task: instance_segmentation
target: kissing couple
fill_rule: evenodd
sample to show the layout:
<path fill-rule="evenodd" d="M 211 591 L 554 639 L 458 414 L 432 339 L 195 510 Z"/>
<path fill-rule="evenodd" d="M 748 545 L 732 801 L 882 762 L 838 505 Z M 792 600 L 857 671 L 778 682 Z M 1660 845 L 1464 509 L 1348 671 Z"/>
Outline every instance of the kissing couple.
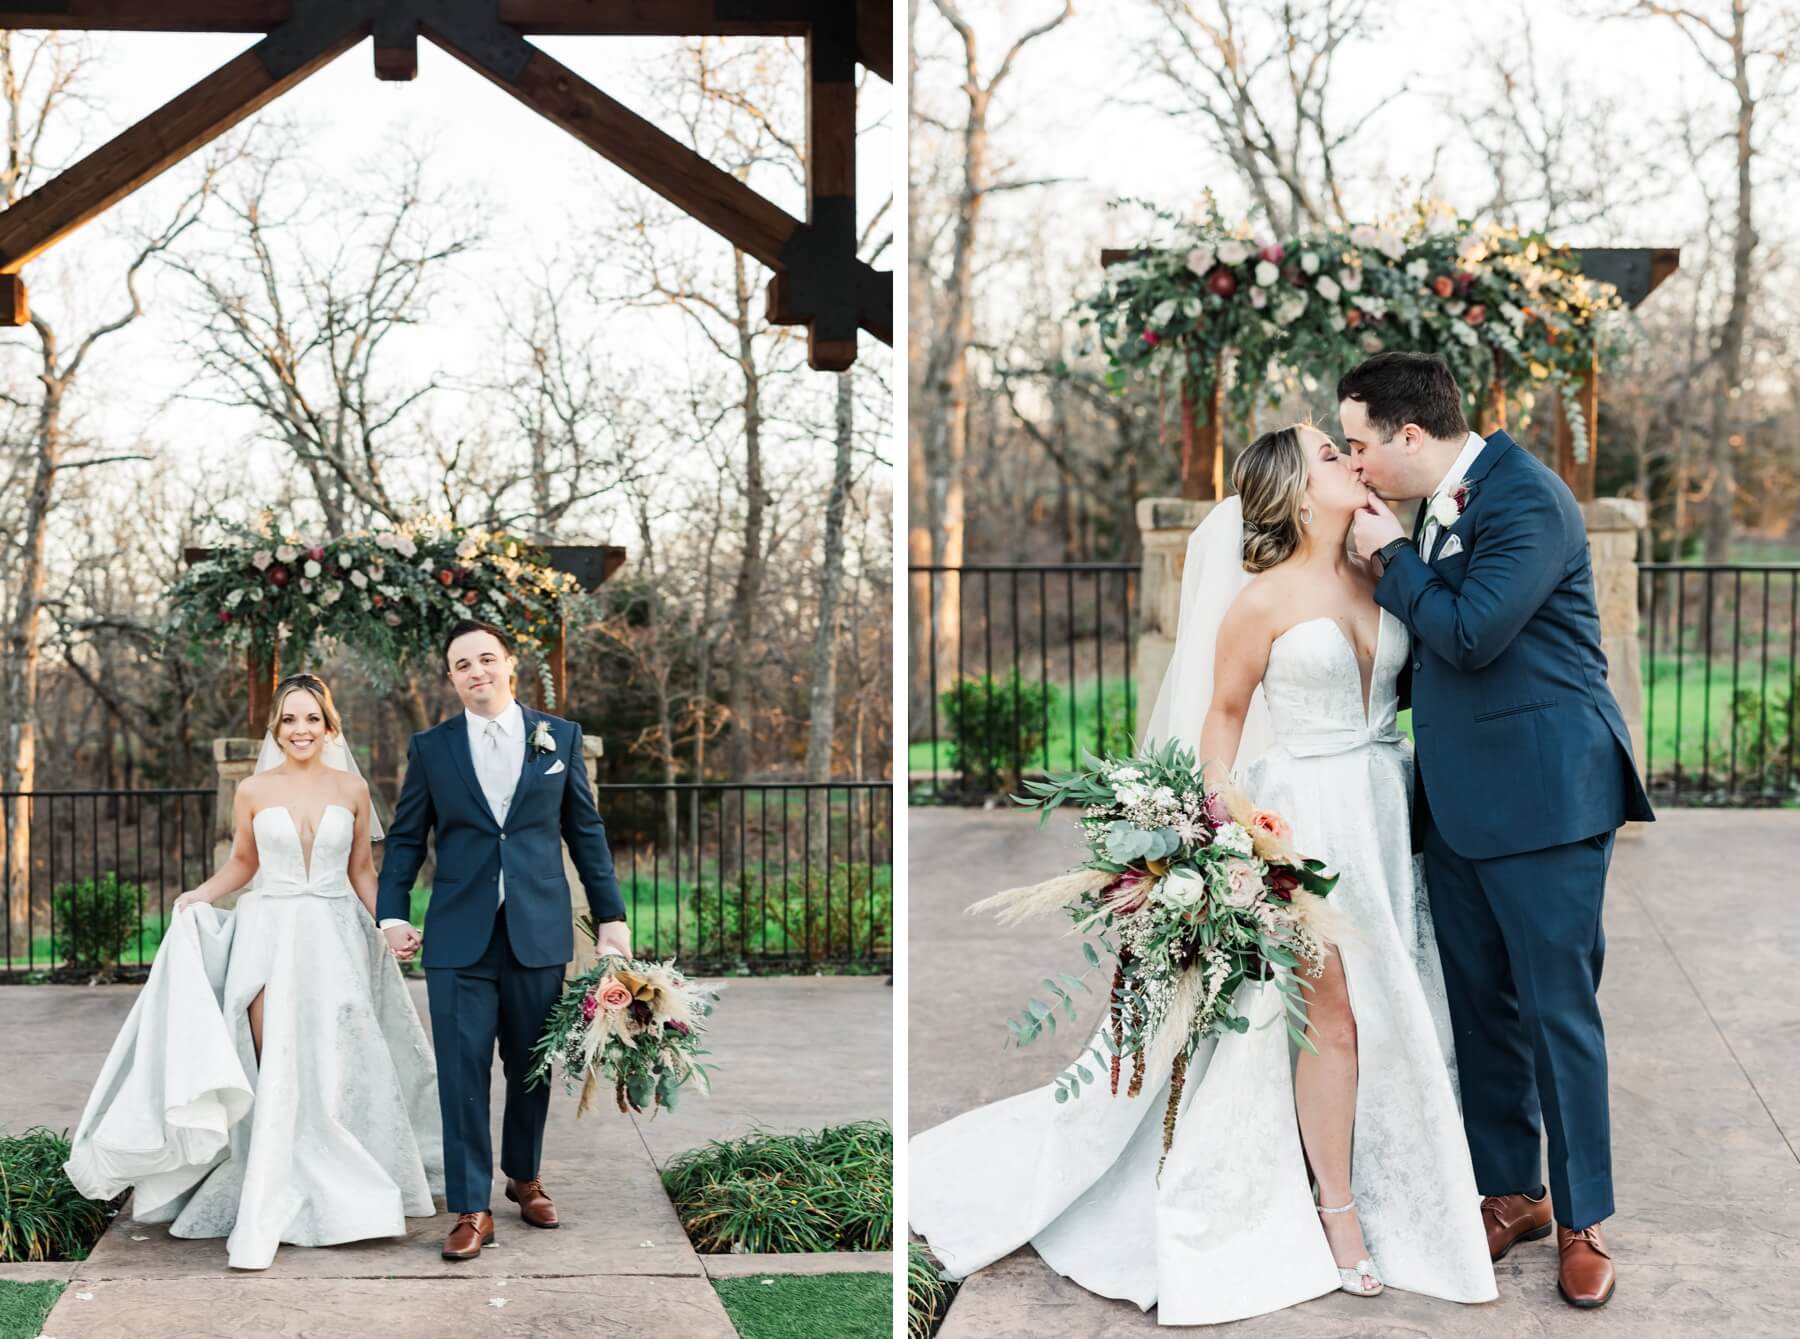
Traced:
<path fill-rule="evenodd" d="M 530 1227 L 552 1229 L 561 1220 L 539 1173 L 550 1089 L 526 1087 L 532 1051 L 559 996 L 574 947 L 571 897 L 562 857 L 566 842 L 606 953 L 631 955 L 624 906 L 585 765 L 580 726 L 515 701 L 516 660 L 504 629 L 472 620 L 456 624 L 442 646 L 446 672 L 464 710 L 411 739 L 404 782 L 378 876 L 372 848 L 384 835 L 327 685 L 313 673 L 290 675 L 277 684 L 257 770 L 236 787 L 230 856 L 213 876 L 178 898 L 149 975 L 106 1060 L 77 1129 L 66 1171 L 82 1194 L 105 1201 L 132 1186 L 134 1221 L 167 1224 L 174 1237 L 225 1238 L 229 1265 L 247 1271 L 269 1267 L 280 1244 L 312 1247 L 406 1234 L 406 1218 L 434 1216 L 436 1194 L 455 1217 L 441 1253 L 452 1262 L 472 1259 L 495 1240 L 489 1094 L 496 1045 L 507 1080 L 501 1146 L 504 1193 Z M 422 951 L 432 1029 L 429 1045 L 398 965 Z M 422 935 L 412 924 L 413 884 L 433 840 L 437 865 Z M 233 911 L 212 904 L 236 893 Z"/>
<path fill-rule="evenodd" d="M 1596 997 L 1604 954 L 1602 899 L 1616 829 L 1653 816 L 1607 674 L 1583 514 L 1563 480 L 1505 435 L 1470 432 L 1456 379 L 1441 357 L 1393 351 L 1354 367 L 1337 384 L 1342 442 L 1307 424 L 1265 433 L 1240 455 L 1230 497 L 1196 529 L 1187 547 L 1177 644 L 1141 746 L 1179 741 L 1203 760 L 1214 785 L 1234 775 L 1255 805 L 1289 819 L 1294 843 L 1341 874 L 1330 902 L 1344 929 L 1306 976 L 1308 1050 L 1271 1025 L 1206 1038 L 1190 1060 L 1173 1145 L 1158 1176 L 1171 1064 L 1146 1075 L 1140 1094 L 1058 1104 L 1053 1084 L 964 1114 L 912 1139 L 911 1222 L 953 1277 L 966 1276 L 1029 1242 L 1052 1268 L 1093 1292 L 1157 1307 L 1160 1325 L 1214 1324 L 1271 1312 L 1337 1290 L 1372 1298 L 1388 1286 L 1470 1304 L 1497 1297 L 1493 1264 L 1523 1244 L 1555 1237 L 1561 1297 L 1579 1309 L 1605 1305 L 1617 1282 L 1602 1224 L 1614 1211 L 1604 1031 Z M 1383 499 L 1423 500 L 1410 536 Z M 1398 712 L 1411 707 L 1413 742 L 1397 730 Z"/>

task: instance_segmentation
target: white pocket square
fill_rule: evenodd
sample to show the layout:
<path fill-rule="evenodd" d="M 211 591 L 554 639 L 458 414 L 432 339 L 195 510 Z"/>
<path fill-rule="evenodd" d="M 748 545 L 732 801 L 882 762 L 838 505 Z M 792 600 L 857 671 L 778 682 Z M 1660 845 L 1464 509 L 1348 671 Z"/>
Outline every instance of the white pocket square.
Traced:
<path fill-rule="evenodd" d="M 1463 546 L 1460 536 L 1450 535 L 1438 551 L 1436 556 L 1439 560 L 1463 552 Z"/>
<path fill-rule="evenodd" d="M 566 770 L 564 762 L 559 759 L 551 767 L 547 769 L 544 775 L 548 776 L 557 774 Z"/>

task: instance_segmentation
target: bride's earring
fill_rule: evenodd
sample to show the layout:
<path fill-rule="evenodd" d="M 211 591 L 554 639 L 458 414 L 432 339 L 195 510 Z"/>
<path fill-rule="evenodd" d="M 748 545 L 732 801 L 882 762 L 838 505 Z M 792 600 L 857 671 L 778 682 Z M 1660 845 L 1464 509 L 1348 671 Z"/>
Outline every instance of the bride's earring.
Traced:
<path fill-rule="evenodd" d="M 1300 519 L 1303 525 L 1310 526 L 1314 520 L 1312 509 L 1308 506 L 1303 506 L 1300 511 Z"/>

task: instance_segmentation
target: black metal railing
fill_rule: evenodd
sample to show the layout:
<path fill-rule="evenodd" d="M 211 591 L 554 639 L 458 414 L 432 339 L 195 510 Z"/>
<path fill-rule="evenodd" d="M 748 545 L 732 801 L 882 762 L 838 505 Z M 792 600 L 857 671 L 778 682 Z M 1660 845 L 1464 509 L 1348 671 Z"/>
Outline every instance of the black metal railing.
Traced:
<path fill-rule="evenodd" d="M 1015 787 L 1020 777 L 1076 765 L 1080 751 L 1126 748 L 1138 724 L 1133 670 L 1137 565 L 1113 564 L 914 566 L 913 599 L 928 599 L 932 617 L 922 670 L 930 706 L 915 719 L 908 771 L 910 789 L 923 799 L 987 796 Z M 1800 563 L 1713 565 L 1646 563 L 1637 566 L 1644 718 L 1643 767 L 1659 803 L 1763 805 L 1794 802 L 1800 790 Z M 949 621 L 957 631 L 954 649 L 941 644 L 939 627 Z M 944 612 L 951 599 L 957 604 L 953 621 Z"/>
<path fill-rule="evenodd" d="M 1015 785 L 1021 776 L 1078 766 L 1082 753 L 1130 748 L 1137 704 L 1134 675 L 1137 563 L 1095 563 L 928 565 L 910 567 L 915 598 L 928 600 L 931 616 L 924 662 L 926 709 L 914 724 L 908 770 L 910 787 L 938 799 L 947 792 L 990 793 Z M 940 634 L 940 614 L 954 603 L 955 634 Z"/>
<path fill-rule="evenodd" d="M 598 797 L 631 923 L 635 949 L 647 955 L 678 957 L 694 970 L 788 970 L 811 965 L 861 966 L 875 971 L 891 967 L 893 910 L 893 786 L 888 781 L 810 783 L 601 784 Z M 152 963 L 174 899 L 213 872 L 213 789 L 79 790 L 4 793 L 3 891 L 6 927 L 0 979 L 17 980 L 46 973 L 83 979 L 100 973 L 136 978 Z"/>
<path fill-rule="evenodd" d="M 0 792 L 4 836 L 0 843 L 0 891 L 4 900 L 6 925 L 0 979 L 16 979 L 27 974 L 109 967 L 115 950 L 118 965 L 142 970 L 153 959 L 170 906 L 181 892 L 198 884 L 211 872 L 214 789 L 106 789 Z"/>
<path fill-rule="evenodd" d="M 892 962 L 893 876 L 893 785 L 885 780 L 860 782 L 601 784 L 596 799 L 607 828 L 637 951 L 678 956 L 695 969 L 789 970 L 813 964 L 859 965 L 885 970 Z"/>
<path fill-rule="evenodd" d="M 1654 798 L 1674 804 L 1769 805 L 1800 799 L 1800 759 L 1795 756 L 1800 673 L 1800 564 L 1639 564 L 1640 648 L 1644 674 L 1645 740 L 1643 764 Z"/>

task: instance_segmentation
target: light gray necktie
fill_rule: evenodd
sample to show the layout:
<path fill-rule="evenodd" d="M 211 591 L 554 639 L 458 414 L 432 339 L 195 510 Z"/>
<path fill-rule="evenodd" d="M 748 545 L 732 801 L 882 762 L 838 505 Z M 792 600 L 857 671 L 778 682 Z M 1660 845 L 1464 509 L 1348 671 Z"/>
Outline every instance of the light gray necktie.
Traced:
<path fill-rule="evenodd" d="M 495 820 L 504 826 L 510 796 L 506 784 L 506 769 L 502 751 L 502 734 L 497 720 L 489 720 L 483 733 L 478 763 L 483 789 Z M 498 901 L 505 901 L 504 872 L 499 875 Z"/>

